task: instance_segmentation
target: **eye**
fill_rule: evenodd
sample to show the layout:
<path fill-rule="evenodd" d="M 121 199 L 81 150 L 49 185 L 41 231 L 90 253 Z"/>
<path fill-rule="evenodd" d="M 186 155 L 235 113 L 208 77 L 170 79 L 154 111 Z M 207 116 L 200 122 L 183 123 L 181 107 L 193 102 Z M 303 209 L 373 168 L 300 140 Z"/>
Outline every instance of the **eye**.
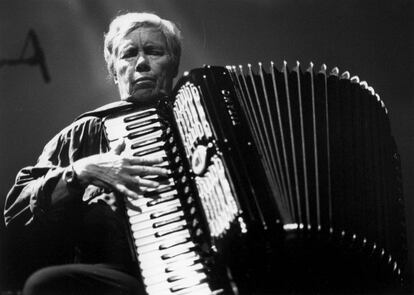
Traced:
<path fill-rule="evenodd" d="M 121 59 L 125 59 L 133 57 L 137 55 L 138 51 L 138 49 L 136 48 L 131 47 L 129 48 L 128 48 L 122 51 L 120 55 Z"/>
<path fill-rule="evenodd" d="M 161 56 L 165 54 L 165 51 L 163 47 L 153 46 L 146 46 L 144 50 L 147 55 Z"/>

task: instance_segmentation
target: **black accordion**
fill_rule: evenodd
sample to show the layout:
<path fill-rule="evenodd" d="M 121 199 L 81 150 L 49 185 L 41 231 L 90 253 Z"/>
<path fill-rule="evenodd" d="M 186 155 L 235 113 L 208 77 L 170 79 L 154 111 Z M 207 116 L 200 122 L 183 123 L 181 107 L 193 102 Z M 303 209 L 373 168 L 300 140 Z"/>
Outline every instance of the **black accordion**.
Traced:
<path fill-rule="evenodd" d="M 311 63 L 305 71 L 298 64 L 291 70 L 284 64 L 280 71 L 272 62 L 269 69 L 246 67 L 206 67 L 189 71 L 178 82 L 171 98 L 165 98 L 150 106 L 132 106 L 105 117 L 108 139 L 113 142 L 123 136 L 129 153 L 138 156 L 162 156 L 166 161 L 159 165 L 170 169 L 171 175 L 160 187 L 145 193 L 150 197 L 125 203 L 137 260 L 147 294 L 238 294 L 333 293 L 396 292 L 403 284 L 403 272 L 406 255 L 405 229 L 400 160 L 392 135 L 385 105 L 371 87 L 347 72 L 340 74 L 336 67 L 328 73 L 325 65 L 316 71 Z"/>

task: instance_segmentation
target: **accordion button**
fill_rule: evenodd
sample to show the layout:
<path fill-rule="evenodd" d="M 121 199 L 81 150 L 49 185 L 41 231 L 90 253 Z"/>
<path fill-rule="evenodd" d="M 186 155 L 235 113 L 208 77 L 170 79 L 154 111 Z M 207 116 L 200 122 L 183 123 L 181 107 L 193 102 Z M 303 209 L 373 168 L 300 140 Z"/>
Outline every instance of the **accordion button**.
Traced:
<path fill-rule="evenodd" d="M 193 172 L 197 175 L 201 175 L 205 171 L 207 164 L 207 147 L 203 145 L 199 145 L 194 152 L 192 158 L 192 168 Z"/>
<path fill-rule="evenodd" d="M 184 194 L 188 194 L 190 191 L 190 190 L 189 186 L 185 186 L 184 190 Z"/>

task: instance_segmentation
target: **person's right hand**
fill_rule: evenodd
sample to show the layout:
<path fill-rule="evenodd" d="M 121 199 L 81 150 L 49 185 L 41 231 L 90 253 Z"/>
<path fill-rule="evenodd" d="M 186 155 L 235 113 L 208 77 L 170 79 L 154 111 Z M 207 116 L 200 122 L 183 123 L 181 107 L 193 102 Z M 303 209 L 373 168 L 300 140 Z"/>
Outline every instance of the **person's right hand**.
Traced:
<path fill-rule="evenodd" d="M 101 187 L 116 191 L 123 194 L 132 199 L 137 199 L 143 196 L 139 194 L 149 188 L 156 188 L 161 184 L 157 181 L 143 178 L 145 176 L 151 175 L 160 176 L 168 176 L 168 170 L 164 168 L 153 166 L 163 162 L 163 158 L 155 158 L 128 156 L 122 155 L 125 148 L 125 142 L 122 140 L 109 152 L 102 154 L 93 155 L 79 160 L 73 163 L 73 168 L 80 183 L 84 185 L 92 184 Z"/>

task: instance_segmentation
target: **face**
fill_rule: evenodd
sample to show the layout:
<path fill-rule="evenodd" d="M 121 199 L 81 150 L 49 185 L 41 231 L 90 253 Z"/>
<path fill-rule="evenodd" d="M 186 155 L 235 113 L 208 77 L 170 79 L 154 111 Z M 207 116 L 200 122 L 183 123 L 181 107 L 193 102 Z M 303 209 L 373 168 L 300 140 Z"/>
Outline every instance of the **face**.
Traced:
<path fill-rule="evenodd" d="M 142 27 L 133 31 L 119 41 L 116 47 L 114 64 L 115 74 L 115 82 L 118 86 L 121 99 L 135 102 L 140 101 L 149 101 L 157 98 L 170 92 L 172 87 L 172 81 L 175 75 L 175 67 L 172 60 L 172 57 L 168 51 L 164 35 L 159 31 L 153 28 L 148 28 Z"/>

